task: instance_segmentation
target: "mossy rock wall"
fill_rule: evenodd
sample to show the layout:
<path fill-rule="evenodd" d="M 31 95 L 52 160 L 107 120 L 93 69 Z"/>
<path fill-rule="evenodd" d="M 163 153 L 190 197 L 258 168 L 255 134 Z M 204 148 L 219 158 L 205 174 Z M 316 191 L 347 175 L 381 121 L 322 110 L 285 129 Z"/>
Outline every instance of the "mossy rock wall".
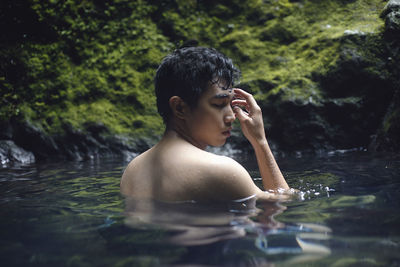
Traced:
<path fill-rule="evenodd" d="M 242 70 L 242 80 L 240 86 L 252 92 L 263 109 L 267 134 L 270 141 L 283 151 L 329 149 L 368 148 L 378 150 L 399 150 L 399 66 L 399 32 L 397 26 L 398 1 L 363 0 L 343 0 L 321 1 L 309 0 L 291 1 L 287 0 L 213 1 L 175 0 L 131 1 L 127 0 L 101 1 L 54 0 L 50 1 L 26 0 L 4 0 L 2 4 L 0 19 L 5 28 L 0 34 L 0 76 L 1 96 L 0 117 L 2 130 L 0 139 L 10 139 L 39 158 L 57 155 L 78 158 L 107 153 L 140 152 L 156 142 L 164 128 L 156 109 L 152 82 L 155 71 L 162 58 L 175 48 L 190 42 L 216 48 L 231 57 Z M 241 138 L 237 138 L 237 145 L 248 144 Z"/>

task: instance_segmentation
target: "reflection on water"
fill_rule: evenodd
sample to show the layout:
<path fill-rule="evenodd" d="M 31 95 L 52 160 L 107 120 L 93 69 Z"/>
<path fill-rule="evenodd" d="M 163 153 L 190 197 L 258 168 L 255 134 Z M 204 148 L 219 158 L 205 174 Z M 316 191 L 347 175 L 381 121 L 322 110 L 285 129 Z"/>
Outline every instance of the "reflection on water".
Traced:
<path fill-rule="evenodd" d="M 400 176 L 400 161 L 398 156 L 388 155 L 381 156 L 355 153 L 345 155 L 295 159 L 283 158 L 278 161 L 289 183 L 302 191 L 301 199 L 282 203 L 274 202 L 256 203 L 251 199 L 241 202 L 202 205 L 198 203 L 163 203 L 123 198 L 119 193 L 119 181 L 126 162 L 118 159 L 108 159 L 85 162 L 62 162 L 0 169 L 0 260 L 4 266 L 175 266 L 181 265 L 248 266 L 282 265 L 287 266 L 328 266 L 362 266 L 366 265 L 395 266 L 400 264 Z M 249 159 L 246 165 L 254 178 L 258 175 L 254 160 Z"/>
<path fill-rule="evenodd" d="M 295 263 L 318 259 L 330 254 L 330 249 L 322 243 L 329 239 L 330 227 L 310 223 L 292 224 L 286 225 L 275 220 L 275 216 L 283 212 L 287 208 L 280 202 L 265 202 L 257 206 L 254 198 L 245 201 L 214 204 L 203 204 L 191 202 L 181 203 L 168 203 L 153 201 L 148 201 L 126 198 L 125 224 L 134 229 L 163 229 L 167 234 L 157 242 L 179 246 L 192 247 L 191 250 L 197 250 L 192 246 L 202 246 L 220 243 L 220 252 L 226 255 L 235 254 L 241 251 L 246 251 L 247 255 L 244 259 L 239 260 L 235 258 L 235 264 L 246 266 L 251 262 L 268 263 L 265 255 L 270 256 L 285 255 L 286 262 Z M 223 263 L 233 264 L 227 256 Z M 198 263 L 205 264 L 212 264 L 205 259 Z"/>
<path fill-rule="evenodd" d="M 134 228 L 153 228 L 158 227 L 167 230 L 172 234 L 163 241 L 178 245 L 199 245 L 210 244 L 218 241 L 246 236 L 244 228 L 240 226 L 249 220 L 248 216 L 255 213 L 255 203 L 247 203 L 254 208 L 245 209 L 240 203 L 233 203 L 232 208 L 227 205 L 204 205 L 197 203 L 167 203 L 152 201 L 143 201 L 132 199 L 126 199 L 126 224 Z M 230 208 L 234 209 L 234 212 L 230 212 Z"/>

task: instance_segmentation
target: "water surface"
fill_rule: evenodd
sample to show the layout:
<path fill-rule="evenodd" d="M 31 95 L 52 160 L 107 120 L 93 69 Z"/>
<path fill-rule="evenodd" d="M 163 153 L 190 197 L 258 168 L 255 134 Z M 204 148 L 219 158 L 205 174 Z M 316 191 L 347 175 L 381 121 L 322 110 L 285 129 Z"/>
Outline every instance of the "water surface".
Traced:
<path fill-rule="evenodd" d="M 126 199 L 119 194 L 119 181 L 126 163 L 123 159 L 101 159 L 83 162 L 57 162 L 0 168 L 0 261 L 3 266 L 177 266 L 182 265 L 229 266 L 264 266 L 268 264 L 280 266 L 399 266 L 400 260 L 400 157 L 396 155 L 369 154 L 364 152 L 352 152 L 310 157 L 288 157 L 277 160 L 290 185 L 303 191 L 296 200 L 284 203 L 256 203 L 251 202 L 200 205 L 195 203 L 173 204 Z M 239 159 L 249 169 L 257 184 L 261 183 L 254 158 Z"/>

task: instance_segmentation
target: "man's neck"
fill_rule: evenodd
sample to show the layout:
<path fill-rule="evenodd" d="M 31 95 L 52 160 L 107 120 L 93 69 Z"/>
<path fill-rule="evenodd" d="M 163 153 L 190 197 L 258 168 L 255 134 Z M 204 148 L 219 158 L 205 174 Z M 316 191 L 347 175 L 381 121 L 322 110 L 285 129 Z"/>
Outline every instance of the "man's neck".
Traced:
<path fill-rule="evenodd" d="M 179 125 L 173 124 L 175 125 L 168 125 L 164 134 L 163 138 L 168 139 L 179 139 L 184 141 L 202 150 L 206 150 L 207 144 L 202 144 L 198 142 L 194 139 L 192 137 L 189 133 L 186 127 L 183 126 L 178 124 Z"/>

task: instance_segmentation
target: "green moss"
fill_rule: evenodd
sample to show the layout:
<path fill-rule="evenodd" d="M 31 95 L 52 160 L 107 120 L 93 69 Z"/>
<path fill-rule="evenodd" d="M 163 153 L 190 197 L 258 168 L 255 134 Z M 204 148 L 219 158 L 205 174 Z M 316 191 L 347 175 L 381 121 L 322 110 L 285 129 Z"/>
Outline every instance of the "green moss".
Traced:
<path fill-rule="evenodd" d="M 245 51 L 249 62 L 243 68 L 244 83 L 262 79 L 272 81 L 276 84 L 276 88 L 268 93 L 274 95 L 283 90 L 288 100 L 293 100 L 293 97 L 307 99 L 311 96 L 318 99 L 321 95 L 313 78 L 317 75 L 323 75 L 335 65 L 339 55 L 340 39 L 347 30 L 370 32 L 378 31 L 383 23 L 377 18 L 381 5 L 378 1 L 357 1 L 346 5 L 336 1 L 326 1 L 318 2 L 306 1 L 296 6 L 293 12 L 285 17 L 267 21 L 264 29 L 256 28 L 246 30 L 247 36 L 235 39 L 236 44 L 240 43 L 239 50 Z M 259 45 L 254 45 L 256 39 L 264 41 Z"/>
<path fill-rule="evenodd" d="M 281 101 L 295 102 L 300 105 L 311 104 L 318 106 L 325 100 L 318 78 L 324 76 L 336 66 L 340 56 L 340 49 L 347 45 L 343 40 L 350 36 L 371 35 L 380 31 L 384 23 L 379 18 L 379 13 L 386 2 L 377 0 L 331 1 L 290 1 L 286 0 L 218 1 L 207 2 L 189 1 L 154 2 L 121 0 L 111 2 L 87 1 L 44 1 L 33 0 L 30 7 L 35 16 L 30 19 L 46 26 L 48 39 L 41 41 L 32 37 L 2 46 L 0 50 L 1 63 L 0 67 L 6 75 L 0 75 L 2 104 L 0 108 L 1 119 L 6 120 L 18 116 L 34 121 L 49 133 L 61 132 L 64 124 L 70 125 L 77 129 L 84 129 L 87 122 L 103 123 L 112 134 L 145 134 L 151 132 L 162 133 L 163 127 L 156 110 L 152 80 L 156 69 L 162 58 L 176 46 L 194 38 L 202 45 L 215 47 L 234 59 L 243 72 L 242 85 L 254 93 L 257 99 L 266 107 L 277 95 Z M 375 68 L 365 70 L 376 75 L 383 74 Z M 372 61 L 377 51 L 370 56 Z M 362 51 L 373 51 L 369 48 Z"/>
<path fill-rule="evenodd" d="M 1 109 L 4 115 L 10 108 L 23 113 L 22 117 L 36 122 L 42 129 L 51 134 L 62 132 L 63 125 L 69 125 L 78 130 L 84 130 L 86 123 L 102 123 L 114 134 L 141 134 L 151 132 L 159 135 L 163 129 L 162 123 L 156 112 L 152 81 L 155 69 L 162 58 L 171 48 L 171 44 L 158 31 L 157 27 L 148 16 L 153 7 L 141 1 L 134 4 L 128 1 L 117 1 L 113 4 L 98 5 L 93 2 L 68 1 L 64 2 L 54 1 L 46 3 L 33 1 L 32 8 L 43 23 L 49 23 L 59 36 L 60 40 L 47 44 L 40 44 L 33 42 L 27 42 L 18 50 L 21 80 L 16 79 L 12 81 L 5 79 L 9 87 L 6 98 L 18 97 L 19 105 Z M 13 115 L 18 115 L 15 110 Z"/>

